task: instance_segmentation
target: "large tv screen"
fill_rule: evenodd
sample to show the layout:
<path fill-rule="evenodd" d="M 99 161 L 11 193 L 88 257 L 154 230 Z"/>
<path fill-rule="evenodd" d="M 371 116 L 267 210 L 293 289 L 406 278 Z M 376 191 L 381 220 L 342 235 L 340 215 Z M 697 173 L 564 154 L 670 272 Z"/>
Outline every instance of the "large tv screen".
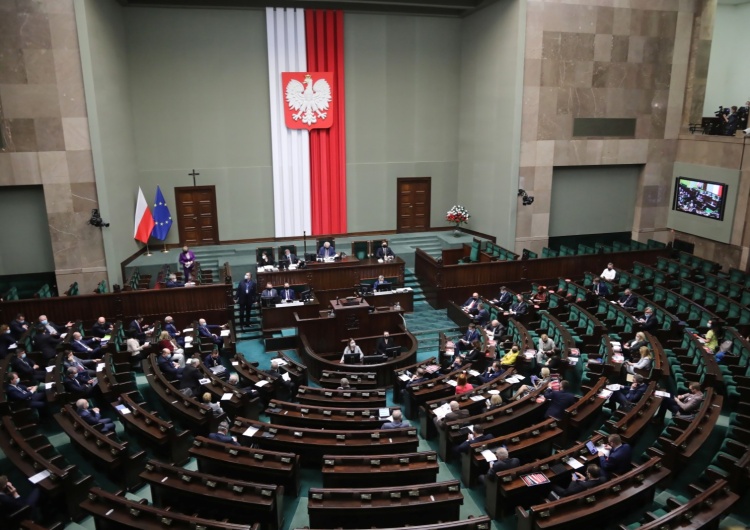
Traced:
<path fill-rule="evenodd" d="M 714 182 L 677 177 L 676 182 L 673 209 L 677 211 L 717 220 L 723 220 L 728 185 Z"/>

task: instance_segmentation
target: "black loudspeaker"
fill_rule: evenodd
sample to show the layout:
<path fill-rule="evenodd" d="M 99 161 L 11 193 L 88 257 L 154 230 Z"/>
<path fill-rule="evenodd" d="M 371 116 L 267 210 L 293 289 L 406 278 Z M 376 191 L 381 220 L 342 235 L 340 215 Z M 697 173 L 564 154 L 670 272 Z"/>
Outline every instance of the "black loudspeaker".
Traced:
<path fill-rule="evenodd" d="M 693 243 L 686 242 L 679 239 L 675 239 L 673 243 L 673 247 L 675 251 L 680 251 L 688 253 L 693 255 L 695 246 Z"/>

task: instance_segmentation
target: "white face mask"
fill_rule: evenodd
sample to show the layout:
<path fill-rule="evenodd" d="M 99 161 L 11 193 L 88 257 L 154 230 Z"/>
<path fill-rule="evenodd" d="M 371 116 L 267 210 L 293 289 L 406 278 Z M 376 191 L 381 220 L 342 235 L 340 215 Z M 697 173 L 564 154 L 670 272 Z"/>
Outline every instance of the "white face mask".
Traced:
<path fill-rule="evenodd" d="M 352 348 L 352 350 L 355 346 L 355 343 L 353 342 L 351 343 L 350 344 L 350 348 Z"/>

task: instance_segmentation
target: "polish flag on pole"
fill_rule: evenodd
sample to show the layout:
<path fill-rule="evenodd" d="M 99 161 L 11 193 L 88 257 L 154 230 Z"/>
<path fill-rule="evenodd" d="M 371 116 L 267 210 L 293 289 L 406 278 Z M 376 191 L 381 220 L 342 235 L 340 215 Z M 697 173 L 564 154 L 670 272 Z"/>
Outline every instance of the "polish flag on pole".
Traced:
<path fill-rule="evenodd" d="M 134 240 L 135 239 L 147 244 L 151 233 L 155 225 L 153 217 L 141 188 L 139 186 L 139 190 L 135 214 Z"/>

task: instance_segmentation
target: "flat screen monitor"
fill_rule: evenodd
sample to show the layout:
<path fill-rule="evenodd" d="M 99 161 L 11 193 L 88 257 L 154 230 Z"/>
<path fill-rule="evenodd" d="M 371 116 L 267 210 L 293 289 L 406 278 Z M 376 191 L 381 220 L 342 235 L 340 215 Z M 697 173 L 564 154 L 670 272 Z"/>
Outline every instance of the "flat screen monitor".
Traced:
<path fill-rule="evenodd" d="M 360 362 L 361 355 L 357 353 L 347 353 L 345 354 L 344 355 L 344 364 L 359 364 Z"/>
<path fill-rule="evenodd" d="M 379 355 L 375 354 L 377 355 L 369 355 L 364 357 L 364 364 L 367 365 L 378 364 L 383 363 L 387 361 L 387 357 L 384 355 Z"/>
<path fill-rule="evenodd" d="M 373 285 L 370 283 L 360 283 L 359 287 L 359 291 L 360 295 L 364 296 L 367 295 L 372 294 L 373 290 Z"/>
<path fill-rule="evenodd" d="M 300 300 L 304 302 L 312 300 L 312 290 L 310 289 L 306 289 L 308 290 L 303 290 L 300 294 Z"/>
<path fill-rule="evenodd" d="M 715 182 L 677 177 L 673 202 L 673 210 L 716 220 L 722 220 L 724 216 L 728 185 Z"/>
<path fill-rule="evenodd" d="M 393 347 L 388 347 L 386 350 L 386 356 L 389 358 L 397 357 L 401 352 L 401 347 L 399 346 L 391 346 Z"/>
<path fill-rule="evenodd" d="M 276 305 L 275 302 L 276 298 L 275 297 L 265 296 L 261 296 L 260 301 L 261 299 L 261 306 L 264 307 L 272 307 Z"/>
<path fill-rule="evenodd" d="M 392 284 L 388 282 L 380 284 L 379 284 L 377 288 L 378 292 L 392 291 Z"/>

